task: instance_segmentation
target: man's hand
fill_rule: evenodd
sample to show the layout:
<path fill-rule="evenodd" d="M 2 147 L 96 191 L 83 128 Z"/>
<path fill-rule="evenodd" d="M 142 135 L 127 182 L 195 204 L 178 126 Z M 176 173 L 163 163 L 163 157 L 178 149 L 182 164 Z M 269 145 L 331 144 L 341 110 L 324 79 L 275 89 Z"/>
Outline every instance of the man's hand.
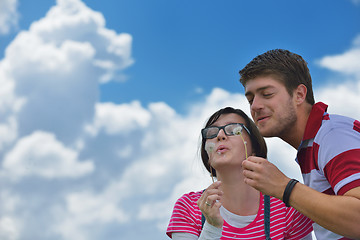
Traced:
<path fill-rule="evenodd" d="M 290 180 L 290 178 L 286 177 L 275 165 L 263 158 L 253 156 L 247 157 L 247 159 L 243 161 L 242 165 L 244 170 L 243 173 L 245 177 L 245 183 L 251 186 L 260 191 L 264 194 L 272 196 L 282 200 L 283 194 L 287 184 Z"/>

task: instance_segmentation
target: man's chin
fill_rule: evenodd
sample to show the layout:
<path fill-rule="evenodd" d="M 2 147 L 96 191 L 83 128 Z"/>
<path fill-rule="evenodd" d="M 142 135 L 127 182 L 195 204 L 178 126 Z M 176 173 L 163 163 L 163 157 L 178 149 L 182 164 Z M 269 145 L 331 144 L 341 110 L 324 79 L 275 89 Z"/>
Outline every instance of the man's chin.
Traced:
<path fill-rule="evenodd" d="M 270 131 L 266 129 L 263 129 L 259 128 L 259 131 L 262 136 L 267 138 L 274 137 L 276 136 Z"/>

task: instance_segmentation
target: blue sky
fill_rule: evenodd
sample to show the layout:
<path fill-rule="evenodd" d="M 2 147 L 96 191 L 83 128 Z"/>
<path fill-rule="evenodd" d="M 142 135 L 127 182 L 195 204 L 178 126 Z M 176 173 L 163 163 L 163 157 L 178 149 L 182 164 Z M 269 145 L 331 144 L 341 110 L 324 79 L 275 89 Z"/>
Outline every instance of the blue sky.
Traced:
<path fill-rule="evenodd" d="M 1 0 L 0 6 L 0 119 L 0 238 L 12 240 L 49 239 L 85 240 L 112 239 L 167 239 L 165 231 L 174 202 L 184 193 L 205 188 L 210 182 L 210 178 L 201 165 L 197 150 L 200 130 L 208 117 L 219 108 L 230 105 L 249 111 L 239 80 L 238 71 L 257 55 L 274 48 L 285 48 L 300 54 L 307 60 L 312 75 L 316 100 L 330 104 L 329 112 L 344 114 L 360 119 L 359 101 L 360 75 L 360 2 L 356 0 L 334 1 L 252 1 L 229 0 L 220 2 L 200 0 L 196 1 L 97 0 L 35 0 L 31 1 Z M 301 177 L 294 162 L 295 151 L 276 139 L 268 139 L 269 159 L 290 176 Z"/>

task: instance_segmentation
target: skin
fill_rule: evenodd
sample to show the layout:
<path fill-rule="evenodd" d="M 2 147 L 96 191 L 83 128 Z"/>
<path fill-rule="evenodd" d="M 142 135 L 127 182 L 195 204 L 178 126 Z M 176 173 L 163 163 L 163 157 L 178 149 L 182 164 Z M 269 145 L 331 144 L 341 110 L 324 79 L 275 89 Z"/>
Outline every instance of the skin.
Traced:
<path fill-rule="evenodd" d="M 293 96 L 290 96 L 284 85 L 270 76 L 259 77 L 246 83 L 245 95 L 250 105 L 251 115 L 261 134 L 265 137 L 278 137 L 289 143 L 296 148 L 299 146 L 305 129 L 307 118 L 311 110 L 311 105 L 306 105 L 304 101 L 306 96 L 306 86 L 301 85 L 294 91 Z M 301 114 L 298 113 L 305 112 L 306 117 Z"/>
<path fill-rule="evenodd" d="M 222 228 L 224 221 L 220 214 L 220 207 L 223 206 L 232 213 L 244 216 L 257 214 L 260 198 L 260 192 L 246 184 L 245 184 L 243 175 L 242 162 L 246 159 L 243 140 L 240 135 L 228 136 L 221 129 L 216 138 L 206 140 L 215 144 L 214 151 L 208 153 L 210 159 L 210 163 L 216 171 L 218 181 L 210 185 L 202 195 L 197 203 L 200 209 L 204 215 L 208 223 L 218 228 Z M 223 126 L 229 123 L 244 123 L 244 119 L 236 114 L 231 113 L 222 115 L 212 126 Z M 242 130 L 242 136 L 246 142 L 247 151 L 251 155 L 251 142 L 249 137 L 245 130 Z M 205 203 L 210 203 L 210 207 Z"/>
<path fill-rule="evenodd" d="M 292 96 L 287 92 L 285 86 L 271 76 L 262 76 L 253 79 L 248 82 L 245 87 L 245 94 L 250 104 L 251 114 L 261 133 L 267 137 L 278 137 L 297 149 L 301 142 L 312 106 L 305 101 L 307 88 L 303 85 L 299 85 L 293 92 Z M 289 201 L 290 205 L 320 225 L 329 230 L 345 237 L 356 239 L 360 239 L 360 187 L 355 188 L 345 193 L 344 196 L 329 195 L 321 193 L 301 183 L 297 183 L 293 189 Z M 291 180 L 286 176 L 273 164 L 262 158 L 251 156 L 243 162 L 245 183 L 264 193 L 275 197 L 282 200 L 283 193 L 287 184 Z"/>

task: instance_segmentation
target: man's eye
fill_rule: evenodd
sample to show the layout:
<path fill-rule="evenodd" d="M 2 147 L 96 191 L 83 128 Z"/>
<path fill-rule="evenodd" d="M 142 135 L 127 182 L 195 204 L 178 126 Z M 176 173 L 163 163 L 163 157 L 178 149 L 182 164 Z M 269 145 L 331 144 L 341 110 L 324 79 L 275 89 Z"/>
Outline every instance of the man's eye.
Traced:
<path fill-rule="evenodd" d="M 274 94 L 272 93 L 264 93 L 263 96 L 266 97 L 270 97 Z"/>
<path fill-rule="evenodd" d="M 246 99 L 247 99 L 249 104 L 251 104 L 253 101 L 254 97 L 252 96 L 247 96 Z"/>

